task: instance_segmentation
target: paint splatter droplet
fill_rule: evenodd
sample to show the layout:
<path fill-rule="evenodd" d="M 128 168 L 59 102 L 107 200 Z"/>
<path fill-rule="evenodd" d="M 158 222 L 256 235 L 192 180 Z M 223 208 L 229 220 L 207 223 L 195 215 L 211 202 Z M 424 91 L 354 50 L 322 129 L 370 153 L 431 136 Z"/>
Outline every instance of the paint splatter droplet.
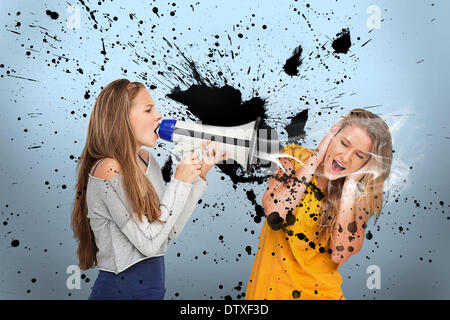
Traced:
<path fill-rule="evenodd" d="M 337 37 L 333 42 L 332 46 L 333 48 L 335 53 L 341 53 L 346 54 L 349 50 L 351 43 L 350 32 L 348 28 L 345 29 L 342 29 L 342 32 L 337 34 L 338 39 Z"/>
<path fill-rule="evenodd" d="M 51 19 L 55 20 L 58 19 L 59 15 L 57 12 L 53 12 L 50 10 L 46 10 L 46 14 L 51 17 Z"/>
<path fill-rule="evenodd" d="M 356 222 L 352 222 L 348 224 L 347 228 L 350 233 L 356 233 L 357 229 L 357 225 Z"/>
<path fill-rule="evenodd" d="M 303 50 L 301 46 L 298 46 L 298 47 L 294 49 L 293 54 L 290 58 L 287 59 L 283 68 L 286 73 L 287 74 L 291 76 L 298 76 L 299 72 L 298 68 L 301 66 L 302 61 L 301 57 L 302 53 Z"/>

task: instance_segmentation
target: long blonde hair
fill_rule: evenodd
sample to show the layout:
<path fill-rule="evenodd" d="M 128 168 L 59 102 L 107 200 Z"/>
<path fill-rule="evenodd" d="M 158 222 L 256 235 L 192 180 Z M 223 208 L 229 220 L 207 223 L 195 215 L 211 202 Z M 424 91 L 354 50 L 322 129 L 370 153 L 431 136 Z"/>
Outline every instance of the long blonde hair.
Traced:
<path fill-rule="evenodd" d="M 96 253 L 98 252 L 93 232 L 92 232 L 87 214 L 86 192 L 88 180 L 88 175 L 94 163 L 102 158 L 113 158 L 120 164 L 123 186 L 129 201 L 138 218 L 142 221 L 142 215 L 146 216 L 150 222 L 158 220 L 160 216 L 159 199 L 155 188 L 139 167 L 137 156 L 139 150 L 137 140 L 131 126 L 129 116 L 133 101 L 139 90 L 145 89 L 144 84 L 137 82 L 131 82 L 126 79 L 119 79 L 107 85 L 100 93 L 96 101 L 90 118 L 85 146 L 77 166 L 77 175 L 76 193 L 74 201 L 71 223 L 75 238 L 79 241 L 77 251 L 80 269 L 87 270 L 97 265 Z"/>
<path fill-rule="evenodd" d="M 361 201 L 365 213 L 361 218 L 365 224 L 376 211 L 375 224 L 381 212 L 383 199 L 384 182 L 388 177 L 390 172 L 392 161 L 392 140 L 389 128 L 382 118 L 364 109 L 354 109 L 343 118 L 343 122 L 340 131 L 348 126 L 356 126 L 364 129 L 372 140 L 371 156 L 368 163 L 368 171 L 359 182 L 358 185 L 361 189 L 361 198 L 357 201 Z M 333 181 L 329 181 L 327 194 L 324 200 L 318 226 L 316 230 L 316 236 L 321 239 L 326 239 L 333 229 L 339 209 L 343 186 L 345 181 L 345 177 Z M 356 221 L 356 213 L 354 211 Z"/>

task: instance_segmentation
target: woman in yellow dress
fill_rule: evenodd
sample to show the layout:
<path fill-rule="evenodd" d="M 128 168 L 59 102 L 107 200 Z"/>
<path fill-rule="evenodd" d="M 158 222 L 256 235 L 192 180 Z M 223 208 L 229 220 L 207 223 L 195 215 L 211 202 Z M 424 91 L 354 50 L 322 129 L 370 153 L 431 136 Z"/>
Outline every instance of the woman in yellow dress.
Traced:
<path fill-rule="evenodd" d="M 281 152 L 294 157 L 302 163 L 283 157 L 281 162 L 287 173 L 279 169 L 275 175 L 269 178 L 268 186 L 262 200 L 266 218 L 260 234 L 259 243 L 249 281 L 245 298 L 251 300 L 276 299 L 280 300 L 295 299 L 345 299 L 341 288 L 342 278 L 337 268 L 351 256 L 359 252 L 362 246 L 367 221 L 377 211 L 375 222 L 381 211 L 382 206 L 384 181 L 389 176 L 392 160 L 392 141 L 388 126 L 379 116 L 362 109 L 354 109 L 335 125 L 323 139 L 316 150 L 311 150 L 299 145 L 291 144 L 284 147 Z"/>

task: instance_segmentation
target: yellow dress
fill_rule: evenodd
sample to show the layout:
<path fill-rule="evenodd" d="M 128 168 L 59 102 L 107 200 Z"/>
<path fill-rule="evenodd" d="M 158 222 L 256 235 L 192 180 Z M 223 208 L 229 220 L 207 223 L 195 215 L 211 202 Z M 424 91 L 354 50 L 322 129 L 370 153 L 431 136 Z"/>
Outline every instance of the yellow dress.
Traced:
<path fill-rule="evenodd" d="M 329 235 L 324 244 L 316 243 L 315 236 L 316 225 L 318 224 L 322 201 L 317 198 L 325 195 L 325 190 L 317 189 L 314 176 L 311 184 L 306 190 L 293 214 L 295 218 L 294 223 L 278 230 L 273 230 L 265 219 L 261 232 L 258 246 L 245 297 L 246 300 L 256 300 L 273 299 L 280 300 L 345 299 L 341 289 L 342 278 L 338 270 L 340 265 L 332 261 L 329 251 Z M 313 151 L 292 143 L 284 148 L 284 152 L 295 157 L 304 163 Z M 291 159 L 296 171 L 301 167 L 299 163 Z"/>

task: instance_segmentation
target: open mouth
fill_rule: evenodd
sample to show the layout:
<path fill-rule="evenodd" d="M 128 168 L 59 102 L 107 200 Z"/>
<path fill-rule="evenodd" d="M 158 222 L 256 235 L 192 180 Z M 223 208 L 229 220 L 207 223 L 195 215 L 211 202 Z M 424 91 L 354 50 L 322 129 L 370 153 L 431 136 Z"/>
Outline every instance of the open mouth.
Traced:
<path fill-rule="evenodd" d="M 335 160 L 333 160 L 332 163 L 332 169 L 334 173 L 337 173 L 342 171 L 345 170 L 345 167 L 337 161 Z"/>
<path fill-rule="evenodd" d="M 154 130 L 155 135 L 158 137 L 159 137 L 157 131 L 160 125 L 159 123 L 156 128 Z"/>

